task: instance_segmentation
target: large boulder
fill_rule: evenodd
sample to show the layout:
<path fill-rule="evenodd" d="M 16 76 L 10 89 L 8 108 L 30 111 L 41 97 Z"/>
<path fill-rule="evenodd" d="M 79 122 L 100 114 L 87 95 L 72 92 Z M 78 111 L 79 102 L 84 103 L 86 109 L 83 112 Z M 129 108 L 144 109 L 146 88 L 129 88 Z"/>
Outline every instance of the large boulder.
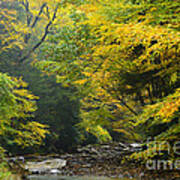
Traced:
<path fill-rule="evenodd" d="M 25 166 L 25 169 L 31 173 L 34 174 L 46 174 L 51 173 L 57 171 L 55 172 L 59 172 L 59 170 L 66 166 L 67 161 L 62 159 L 50 159 L 48 160 L 47 160 L 39 162 L 27 162 Z"/>

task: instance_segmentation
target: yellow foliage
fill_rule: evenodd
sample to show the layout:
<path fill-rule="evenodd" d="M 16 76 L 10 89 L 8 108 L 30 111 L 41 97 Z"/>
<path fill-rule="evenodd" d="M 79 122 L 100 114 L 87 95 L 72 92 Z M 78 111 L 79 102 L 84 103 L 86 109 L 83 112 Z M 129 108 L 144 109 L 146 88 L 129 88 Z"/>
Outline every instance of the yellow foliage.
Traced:
<path fill-rule="evenodd" d="M 164 118 L 164 122 L 169 121 L 172 119 L 168 119 L 172 117 L 174 113 L 179 111 L 180 103 L 180 89 L 177 89 L 173 96 L 172 96 L 168 98 L 167 99 L 167 100 L 163 102 L 161 108 L 156 115 L 158 116 L 162 116 L 160 117 Z"/>
<path fill-rule="evenodd" d="M 0 106 L 1 106 L 0 113 L 0 136 L 4 136 L 10 139 L 15 143 L 23 147 L 35 145 L 33 144 L 41 144 L 43 139 L 48 132 L 47 130 L 47 126 L 46 126 L 34 121 L 29 121 L 25 119 L 34 115 L 32 114 L 36 109 L 37 108 L 35 102 L 38 98 L 38 97 L 33 95 L 29 93 L 27 89 L 24 89 L 27 85 L 28 84 L 21 80 L 23 79 L 12 78 L 4 74 L 0 73 Z M 1 96 L 2 93 L 3 96 Z"/>
<path fill-rule="evenodd" d="M 12 91 L 14 92 L 13 93 L 17 94 L 17 95 L 26 97 L 27 98 L 32 100 L 39 99 L 38 97 L 33 95 L 29 93 L 27 89 L 16 89 Z"/>
<path fill-rule="evenodd" d="M 157 15 L 159 8 L 156 3 L 149 3 L 145 1 L 137 3 L 133 3 L 125 1 L 111 0 L 113 1 L 104 0 L 92 1 L 88 3 L 83 3 L 79 6 L 71 5 L 67 13 L 63 12 L 67 16 L 63 19 L 68 19 L 68 23 L 63 26 L 66 30 L 59 40 L 61 45 L 60 50 L 65 53 L 60 57 L 63 59 L 53 58 L 54 67 L 49 62 L 42 64 L 42 69 L 56 73 L 58 78 L 63 85 L 75 86 L 81 97 L 81 117 L 83 120 L 82 125 L 87 131 L 98 135 L 97 131 L 101 134 L 107 135 L 103 127 L 111 127 L 120 133 L 125 134 L 133 138 L 137 137 L 133 128 L 148 123 L 152 125 L 167 123 L 173 121 L 174 117 L 178 119 L 179 105 L 179 95 L 172 97 L 168 100 L 167 98 L 175 92 L 178 85 L 180 64 L 179 62 L 180 56 L 180 33 L 172 29 L 166 25 L 161 25 L 166 17 L 162 14 Z M 171 2 L 163 3 L 175 8 L 175 12 L 178 12 L 176 3 L 175 7 Z M 58 52 L 51 48 L 48 50 L 52 56 Z M 77 48 L 77 51 L 71 51 L 72 46 Z M 112 119 L 116 119 L 117 123 L 112 124 Z M 71 20 L 70 17 L 71 7 L 73 11 Z M 170 23 L 173 27 L 179 23 L 174 22 L 174 24 Z M 73 56 L 69 57 L 70 52 L 74 52 Z M 75 30 L 75 35 L 71 39 L 72 34 Z M 73 21 L 73 25 L 69 24 Z M 153 119 L 152 122 L 148 119 Z M 159 21 L 157 23 L 156 17 Z"/>
<path fill-rule="evenodd" d="M 86 83 L 87 81 L 87 79 L 84 79 L 80 80 L 74 81 L 74 84 L 78 85 L 82 85 Z"/>

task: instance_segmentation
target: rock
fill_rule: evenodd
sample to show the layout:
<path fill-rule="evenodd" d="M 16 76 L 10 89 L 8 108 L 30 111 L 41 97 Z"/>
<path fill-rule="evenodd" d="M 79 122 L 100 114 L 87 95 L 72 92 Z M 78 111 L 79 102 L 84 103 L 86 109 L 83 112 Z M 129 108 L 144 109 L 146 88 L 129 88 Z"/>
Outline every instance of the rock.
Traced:
<path fill-rule="evenodd" d="M 119 173 L 118 178 L 124 178 L 124 177 L 121 173 L 120 175 Z"/>
<path fill-rule="evenodd" d="M 128 146 L 123 143 L 119 142 L 118 145 L 118 147 L 122 149 L 123 150 L 128 150 L 130 148 Z"/>
<path fill-rule="evenodd" d="M 24 164 L 25 158 L 23 156 L 19 156 L 18 159 L 18 160 L 23 162 Z"/>
<path fill-rule="evenodd" d="M 58 159 L 49 159 L 51 160 L 47 160 L 40 162 L 30 162 L 26 163 L 25 168 L 27 170 L 31 173 L 34 174 L 44 174 L 51 173 L 52 169 L 54 173 L 54 170 L 57 170 L 62 168 L 66 166 L 67 161 L 66 160 Z"/>
<path fill-rule="evenodd" d="M 121 164 L 122 157 L 126 155 L 136 151 L 141 145 L 136 143 L 130 144 L 132 145 L 119 142 L 112 142 L 108 144 L 90 145 L 81 147 L 81 146 L 78 147 L 76 152 L 72 154 L 68 154 L 68 153 L 60 155 L 43 156 L 39 156 L 40 158 L 34 160 L 40 162 L 32 162 L 26 163 L 25 168 L 32 174 L 50 174 L 71 175 L 98 175 L 109 175 L 111 176 L 116 175 L 116 178 L 119 174 L 124 175 L 123 169 L 119 169 L 119 165 Z M 131 178 L 131 174 L 126 174 L 125 177 Z M 50 160 L 45 160 L 45 158 L 48 159 Z"/>
<path fill-rule="evenodd" d="M 131 144 L 130 145 L 130 150 L 133 151 L 141 151 L 143 147 L 142 148 L 142 144 L 137 143 L 133 143 Z"/>
<path fill-rule="evenodd" d="M 91 153 L 94 154 L 99 154 L 99 153 L 96 149 L 92 147 L 91 149 Z"/>
<path fill-rule="evenodd" d="M 18 156 L 20 157 L 12 157 L 7 159 L 8 162 L 16 162 L 20 161 L 24 163 L 24 159 L 25 160 L 23 156 Z"/>
<path fill-rule="evenodd" d="M 133 143 L 129 145 L 134 148 L 141 147 L 141 144 L 137 143 Z"/>
<path fill-rule="evenodd" d="M 81 166 L 84 168 L 89 168 L 93 165 L 89 163 L 90 164 L 85 164 Z"/>
<path fill-rule="evenodd" d="M 23 173 L 24 171 L 24 163 L 25 161 L 23 156 L 18 156 L 20 157 L 16 156 L 18 157 L 14 157 L 6 158 L 5 160 L 10 168 L 14 169 L 17 173 Z"/>
<path fill-rule="evenodd" d="M 61 171 L 57 169 L 54 169 L 50 170 L 50 173 L 53 174 L 60 174 L 61 172 Z"/>
<path fill-rule="evenodd" d="M 108 145 L 104 145 L 100 148 L 106 149 L 104 150 L 109 150 L 110 148 L 110 146 Z"/>
<path fill-rule="evenodd" d="M 30 170 L 31 174 L 41 174 L 45 172 L 45 170 L 43 169 L 32 169 Z"/>

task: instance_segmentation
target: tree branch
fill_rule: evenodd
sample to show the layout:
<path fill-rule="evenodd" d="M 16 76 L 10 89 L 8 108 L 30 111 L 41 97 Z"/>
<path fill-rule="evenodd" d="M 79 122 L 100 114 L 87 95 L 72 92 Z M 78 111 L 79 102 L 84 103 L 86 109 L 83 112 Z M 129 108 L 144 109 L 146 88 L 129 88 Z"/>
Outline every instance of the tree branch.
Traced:
<path fill-rule="evenodd" d="M 33 21 L 31 26 L 30 26 L 32 19 L 33 15 L 32 17 L 32 14 L 29 9 L 29 4 L 28 0 L 25 1 L 27 2 L 21 1 L 21 3 L 24 7 L 26 12 L 27 26 L 32 28 L 33 29 L 36 25 L 43 11 L 43 10 L 47 5 L 47 3 L 43 3 L 41 7 L 40 8 L 38 15 L 35 17 L 34 22 Z M 29 40 L 31 37 L 31 33 L 29 33 L 25 35 L 24 42 L 27 44 Z"/>
<path fill-rule="evenodd" d="M 128 110 L 136 116 L 139 114 L 133 110 L 124 100 L 125 99 L 121 98 L 117 95 L 116 96 L 117 100 L 119 100 Z M 103 87 L 102 86 L 103 89 L 107 91 L 107 92 L 111 94 L 111 91 L 107 89 L 106 89 Z M 114 91 L 116 90 L 114 89 L 113 89 Z"/>
<path fill-rule="evenodd" d="M 39 12 L 31 26 L 31 28 L 34 28 L 38 21 L 43 11 L 43 10 L 47 5 L 47 3 L 43 3 L 43 4 L 40 9 Z"/>
<path fill-rule="evenodd" d="M 44 34 L 37 44 L 35 44 L 32 48 L 27 54 L 28 55 L 23 56 L 25 57 L 20 58 L 19 62 L 21 63 L 25 61 L 31 54 L 33 52 L 44 42 L 49 32 L 49 29 L 50 27 L 53 23 L 56 18 L 57 13 L 58 9 L 58 4 L 56 7 L 52 18 L 46 26 L 45 29 Z"/>
<path fill-rule="evenodd" d="M 131 112 L 136 116 L 139 114 L 135 112 L 123 99 L 118 96 L 117 97 L 119 101 L 121 101 L 122 104 Z"/>
<path fill-rule="evenodd" d="M 26 12 L 27 26 L 30 26 L 31 21 L 32 17 L 30 14 L 31 14 L 29 10 L 29 4 L 28 0 L 26 0 L 26 4 L 24 1 L 21 1 L 21 3 L 24 7 Z"/>

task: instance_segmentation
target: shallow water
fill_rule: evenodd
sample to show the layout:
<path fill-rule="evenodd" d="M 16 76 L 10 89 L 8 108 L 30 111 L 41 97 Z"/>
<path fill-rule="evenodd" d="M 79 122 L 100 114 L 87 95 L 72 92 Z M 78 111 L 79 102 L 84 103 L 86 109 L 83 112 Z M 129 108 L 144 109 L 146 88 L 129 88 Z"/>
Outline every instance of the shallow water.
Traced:
<path fill-rule="evenodd" d="M 80 177 L 75 177 L 59 176 L 29 176 L 28 180 L 129 180 L 126 178 L 115 178 L 101 177 L 89 176 L 90 177 L 86 176 Z"/>

